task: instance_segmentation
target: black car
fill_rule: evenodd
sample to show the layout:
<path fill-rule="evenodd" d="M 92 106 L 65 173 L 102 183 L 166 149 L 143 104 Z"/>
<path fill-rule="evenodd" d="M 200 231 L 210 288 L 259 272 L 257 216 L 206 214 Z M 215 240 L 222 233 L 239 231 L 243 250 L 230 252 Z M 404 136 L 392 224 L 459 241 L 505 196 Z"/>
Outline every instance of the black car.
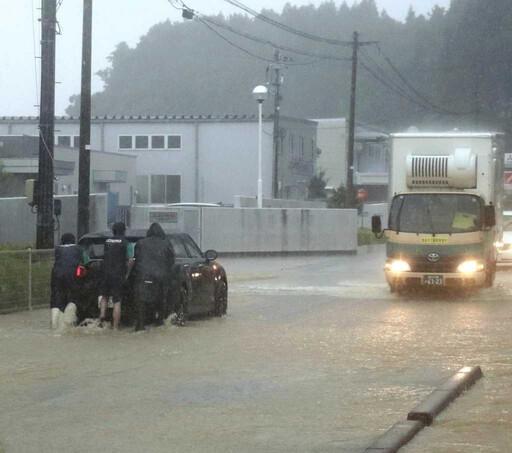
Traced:
<path fill-rule="evenodd" d="M 190 315 L 206 314 L 216 316 L 221 316 L 227 313 L 227 304 L 228 284 L 225 270 L 216 260 L 217 252 L 213 250 L 207 250 L 204 254 L 190 236 L 184 233 L 165 233 L 175 253 L 175 264 L 169 271 L 169 282 L 170 288 L 166 316 L 175 312 L 177 324 L 183 325 Z M 99 317 L 98 299 L 100 292 L 99 286 L 105 239 L 112 237 L 112 232 L 99 232 L 85 235 L 77 242 L 86 252 L 91 259 L 84 272 L 76 272 L 79 277 L 79 293 L 77 309 L 77 314 L 79 321 L 89 318 L 95 318 Z M 134 323 L 136 315 L 134 295 L 134 270 L 128 278 L 125 297 L 123 299 L 121 323 L 125 325 L 130 325 Z M 126 230 L 126 240 L 133 242 L 146 237 L 146 230 Z M 155 311 L 148 309 L 148 323 L 155 319 Z"/>

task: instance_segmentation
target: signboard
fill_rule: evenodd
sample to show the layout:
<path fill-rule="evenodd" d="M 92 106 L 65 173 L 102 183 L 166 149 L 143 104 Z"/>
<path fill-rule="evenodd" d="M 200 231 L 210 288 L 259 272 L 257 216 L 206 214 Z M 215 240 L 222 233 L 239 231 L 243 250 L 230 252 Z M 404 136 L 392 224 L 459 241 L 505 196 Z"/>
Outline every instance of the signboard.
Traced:
<path fill-rule="evenodd" d="M 174 211 L 151 211 L 149 214 L 149 222 L 152 223 L 156 222 L 161 223 L 178 223 L 178 212 Z"/>
<path fill-rule="evenodd" d="M 365 201 L 368 197 L 368 192 L 366 189 L 362 188 L 357 191 L 357 195 L 356 197 L 358 201 Z"/>
<path fill-rule="evenodd" d="M 512 189 L 512 171 L 506 171 L 504 175 L 504 182 L 505 188 L 510 189 Z"/>
<path fill-rule="evenodd" d="M 512 170 L 512 153 L 505 153 L 504 156 L 504 164 L 505 168 L 511 168 Z"/>

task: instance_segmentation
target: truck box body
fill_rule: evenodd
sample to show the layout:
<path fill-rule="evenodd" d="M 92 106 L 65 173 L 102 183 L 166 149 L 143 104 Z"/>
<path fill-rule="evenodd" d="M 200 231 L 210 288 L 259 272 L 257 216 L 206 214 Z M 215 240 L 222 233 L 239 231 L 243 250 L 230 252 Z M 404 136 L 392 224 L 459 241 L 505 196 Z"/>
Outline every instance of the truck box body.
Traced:
<path fill-rule="evenodd" d="M 497 252 L 494 244 L 502 238 L 501 220 L 503 188 L 503 150 L 501 134 L 491 133 L 408 133 L 391 135 L 390 194 L 390 215 L 386 232 L 387 246 L 386 278 L 392 291 L 411 285 L 466 287 L 491 286 L 494 278 Z M 495 226 L 486 216 L 492 204 L 495 212 Z"/>

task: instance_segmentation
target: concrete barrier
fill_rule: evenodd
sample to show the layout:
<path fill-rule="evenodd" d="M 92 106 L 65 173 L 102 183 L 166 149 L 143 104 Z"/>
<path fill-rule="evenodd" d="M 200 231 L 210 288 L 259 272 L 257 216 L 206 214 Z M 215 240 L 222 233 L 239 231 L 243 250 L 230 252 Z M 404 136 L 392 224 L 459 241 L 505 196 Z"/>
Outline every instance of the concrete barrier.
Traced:
<path fill-rule="evenodd" d="M 441 386 L 434 390 L 427 399 L 422 402 L 408 414 L 407 420 L 420 421 L 426 425 L 431 425 L 434 418 L 465 390 L 471 387 L 476 381 L 482 377 L 482 370 L 478 367 L 466 367 L 461 369 Z"/>
<path fill-rule="evenodd" d="M 425 425 L 419 421 L 403 421 L 397 423 L 376 440 L 374 444 L 365 450 L 365 452 L 372 453 L 393 453 L 410 441 Z"/>
<path fill-rule="evenodd" d="M 201 237 L 201 246 L 203 250 L 214 249 L 221 253 L 313 253 L 330 252 L 357 253 L 357 211 L 349 209 L 280 209 L 268 208 L 264 209 L 242 208 L 202 208 Z"/>
<path fill-rule="evenodd" d="M 434 418 L 465 390 L 469 389 L 475 382 L 483 376 L 481 369 L 478 365 L 474 367 L 464 367 L 432 392 L 429 396 L 409 413 L 407 417 L 407 421 L 397 423 L 382 435 L 369 447 L 363 450 L 368 453 L 394 453 L 407 443 L 422 429 L 432 423 Z"/>
<path fill-rule="evenodd" d="M 264 198 L 262 201 L 263 208 L 284 208 L 307 209 L 323 209 L 327 208 L 327 203 L 323 201 L 294 200 L 284 199 L 268 199 Z M 257 208 L 257 197 L 235 196 L 234 208 Z"/>

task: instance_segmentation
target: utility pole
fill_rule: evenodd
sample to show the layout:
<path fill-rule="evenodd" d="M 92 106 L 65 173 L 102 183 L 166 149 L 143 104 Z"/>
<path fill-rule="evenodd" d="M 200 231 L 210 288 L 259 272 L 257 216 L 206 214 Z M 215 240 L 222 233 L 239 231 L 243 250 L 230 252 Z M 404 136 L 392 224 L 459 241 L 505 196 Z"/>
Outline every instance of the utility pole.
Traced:
<path fill-rule="evenodd" d="M 42 7 L 41 64 L 41 92 L 39 134 L 39 158 L 37 195 L 38 199 L 36 242 L 36 249 L 51 249 L 54 245 L 53 197 L 53 187 L 54 171 L 53 166 L 54 144 L 55 83 L 55 50 L 56 28 L 56 0 L 42 0 Z"/>
<path fill-rule="evenodd" d="M 89 208 L 90 188 L 90 141 L 91 119 L 91 66 L 92 32 L 92 0 L 83 0 L 83 7 L 82 65 L 81 80 L 80 128 L 79 153 L 79 180 L 78 205 L 77 234 L 78 238 L 89 232 L 90 222 Z"/>
<path fill-rule="evenodd" d="M 355 207 L 355 197 L 353 181 L 354 163 L 355 125 L 356 86 L 357 78 L 357 62 L 359 42 L 358 41 L 358 32 L 354 30 L 352 45 L 352 65 L 351 88 L 350 102 L 349 125 L 347 164 L 347 208 L 351 208 Z"/>
<path fill-rule="evenodd" d="M 279 198 L 279 168 L 278 170 L 279 162 L 280 140 L 281 140 L 279 124 L 280 114 L 280 86 L 281 82 L 280 75 L 280 65 L 281 57 L 278 49 L 276 49 L 274 56 L 275 63 L 274 74 L 274 79 L 273 84 L 275 88 L 274 107 L 273 141 L 273 156 L 274 160 L 273 171 L 273 198 Z"/>

